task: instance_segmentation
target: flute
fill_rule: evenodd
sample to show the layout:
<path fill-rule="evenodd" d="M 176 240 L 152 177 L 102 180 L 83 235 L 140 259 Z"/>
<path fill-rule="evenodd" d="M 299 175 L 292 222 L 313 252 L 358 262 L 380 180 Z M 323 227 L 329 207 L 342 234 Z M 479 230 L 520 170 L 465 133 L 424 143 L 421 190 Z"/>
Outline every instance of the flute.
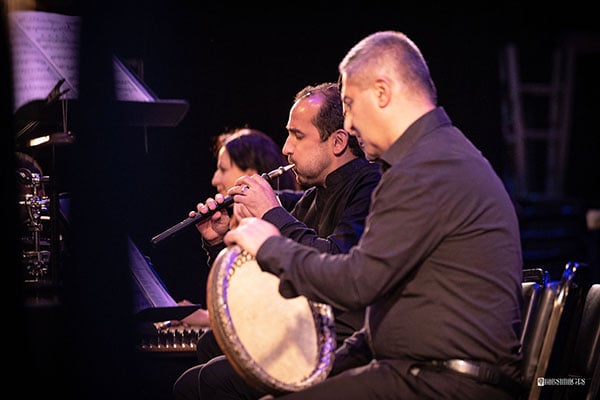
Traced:
<path fill-rule="evenodd" d="M 198 213 L 193 217 L 189 217 L 152 238 L 150 243 L 156 245 L 163 240 L 174 235 L 187 227 L 204 221 L 211 217 L 215 213 L 232 205 L 233 203 L 233 196 L 227 195 L 222 203 L 218 203 L 216 208 L 213 210 L 209 210 L 206 214 Z M 269 181 L 280 176 L 295 166 L 295 164 L 290 164 L 285 166 L 281 166 L 276 169 L 269 172 L 261 174 L 261 177 L 268 181 Z"/>

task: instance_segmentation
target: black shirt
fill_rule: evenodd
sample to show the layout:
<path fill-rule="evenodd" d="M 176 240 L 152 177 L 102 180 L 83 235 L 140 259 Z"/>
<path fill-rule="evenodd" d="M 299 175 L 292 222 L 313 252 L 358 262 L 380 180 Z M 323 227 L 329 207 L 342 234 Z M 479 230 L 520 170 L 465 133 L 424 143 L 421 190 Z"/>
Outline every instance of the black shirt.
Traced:
<path fill-rule="evenodd" d="M 281 236 L 271 237 L 260 247 L 256 258 L 262 269 L 280 276 L 280 291 L 285 298 L 303 295 L 312 300 L 350 309 L 367 307 L 366 335 L 374 358 L 420 360 L 467 359 L 485 361 L 499 366 L 508 374 L 518 377 L 522 265 L 519 228 L 514 206 L 501 181 L 487 160 L 453 124 L 442 108 L 436 108 L 418 120 L 380 157 L 385 171 L 374 193 L 365 231 L 358 244 L 346 254 L 323 254 Z"/>

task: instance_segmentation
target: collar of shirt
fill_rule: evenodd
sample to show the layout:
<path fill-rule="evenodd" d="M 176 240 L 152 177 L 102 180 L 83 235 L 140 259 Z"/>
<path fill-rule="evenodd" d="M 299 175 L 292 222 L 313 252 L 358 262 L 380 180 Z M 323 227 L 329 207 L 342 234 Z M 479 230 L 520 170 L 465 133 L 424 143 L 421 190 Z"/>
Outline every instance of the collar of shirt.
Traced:
<path fill-rule="evenodd" d="M 332 172 L 326 177 L 326 185 L 328 190 L 337 186 L 340 185 L 346 184 L 350 178 L 360 170 L 365 164 L 369 162 L 364 158 L 356 158 L 348 162 Z"/>
<path fill-rule="evenodd" d="M 360 157 L 352 160 L 343 165 L 326 176 L 326 188 L 321 186 L 317 187 L 317 196 L 320 202 L 326 200 L 330 194 L 338 191 L 338 188 L 348 183 L 355 174 L 364 167 L 365 164 L 370 162 L 364 158 Z"/>
<path fill-rule="evenodd" d="M 407 128 L 405 132 L 399 137 L 397 141 L 392 144 L 389 149 L 382 154 L 379 160 L 381 164 L 383 172 L 400 160 L 419 139 L 426 134 L 442 125 L 451 125 L 452 123 L 448 115 L 442 107 L 438 107 L 423 115 Z"/>

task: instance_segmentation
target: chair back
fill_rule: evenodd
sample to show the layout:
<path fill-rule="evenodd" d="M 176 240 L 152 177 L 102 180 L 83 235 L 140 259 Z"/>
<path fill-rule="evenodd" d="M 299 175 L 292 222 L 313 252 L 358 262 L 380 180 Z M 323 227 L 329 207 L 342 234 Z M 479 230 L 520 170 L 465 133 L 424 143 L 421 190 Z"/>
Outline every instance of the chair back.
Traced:
<path fill-rule="evenodd" d="M 521 335 L 520 339 L 522 344 L 530 341 L 528 336 L 532 334 L 533 330 L 531 326 L 533 324 L 538 311 L 540 300 L 542 296 L 544 286 L 541 285 L 536 282 L 527 281 L 522 283 L 523 295 L 522 320 L 521 329 Z"/>
<path fill-rule="evenodd" d="M 586 379 L 587 392 L 585 394 L 585 400 L 593 400 L 598 398 L 600 382 L 600 367 L 599 363 L 600 353 L 600 283 L 591 284 L 586 296 L 576 338 L 569 376 L 572 377 L 580 377 Z M 566 394 L 565 398 L 571 398 L 575 395 L 581 398 L 580 393 L 576 388 L 566 388 Z M 568 394 L 573 391 L 573 395 Z"/>
<path fill-rule="evenodd" d="M 548 282 L 544 287 L 534 308 L 525 314 L 522 336 L 523 359 L 522 364 L 523 381 L 529 392 L 527 396 L 528 400 L 539 400 L 544 382 L 539 380 L 545 377 L 554 348 L 563 345 L 555 342 L 559 329 L 566 303 L 573 286 L 573 280 L 579 264 L 571 262 L 566 264 L 561 280 Z"/>

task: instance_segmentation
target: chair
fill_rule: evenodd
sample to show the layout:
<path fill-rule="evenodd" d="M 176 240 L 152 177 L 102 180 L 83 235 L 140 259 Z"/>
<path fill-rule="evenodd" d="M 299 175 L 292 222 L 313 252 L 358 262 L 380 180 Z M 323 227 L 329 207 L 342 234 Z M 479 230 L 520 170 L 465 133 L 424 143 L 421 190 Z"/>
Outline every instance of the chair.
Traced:
<path fill-rule="evenodd" d="M 521 343 L 525 343 L 527 340 L 525 336 L 530 334 L 532 321 L 537 312 L 540 298 L 544 287 L 548 282 L 548 273 L 540 268 L 533 268 L 529 269 L 523 269 L 522 276 L 523 303 L 522 310 L 521 338 Z"/>
<path fill-rule="evenodd" d="M 585 379 L 585 385 L 579 386 L 564 386 L 561 399 L 578 399 L 593 400 L 598 398 L 600 383 L 600 366 L 599 362 L 600 354 L 600 282 L 590 286 L 586 296 L 577 330 L 575 344 L 568 375 L 571 378 L 581 378 Z"/>
<path fill-rule="evenodd" d="M 549 281 L 549 272 L 540 268 L 529 268 L 522 270 L 522 282 L 525 283 L 531 282 L 535 282 L 542 286 L 542 287 L 546 285 Z"/>
<path fill-rule="evenodd" d="M 530 335 L 532 330 L 531 327 L 538 308 L 540 299 L 543 291 L 543 286 L 535 282 L 522 282 L 523 296 L 522 318 L 521 333 L 521 343 L 525 343 L 527 340 L 525 335 Z"/>
<path fill-rule="evenodd" d="M 525 297 L 524 306 L 531 307 L 524 310 L 524 319 L 522 335 L 523 367 L 523 382 L 528 391 L 524 398 L 531 400 L 537 400 L 541 398 L 543 384 L 543 380 L 548 370 L 554 349 L 562 347 L 563 343 L 556 343 L 559 327 L 564 317 L 563 313 L 573 287 L 573 279 L 580 264 L 571 262 L 566 265 L 561 280 L 548 282 L 541 290 L 537 289 L 536 293 L 541 293 L 535 305 Z M 534 289 L 529 289 L 523 282 L 524 295 L 526 295 L 525 290 L 531 290 L 533 294 Z"/>

